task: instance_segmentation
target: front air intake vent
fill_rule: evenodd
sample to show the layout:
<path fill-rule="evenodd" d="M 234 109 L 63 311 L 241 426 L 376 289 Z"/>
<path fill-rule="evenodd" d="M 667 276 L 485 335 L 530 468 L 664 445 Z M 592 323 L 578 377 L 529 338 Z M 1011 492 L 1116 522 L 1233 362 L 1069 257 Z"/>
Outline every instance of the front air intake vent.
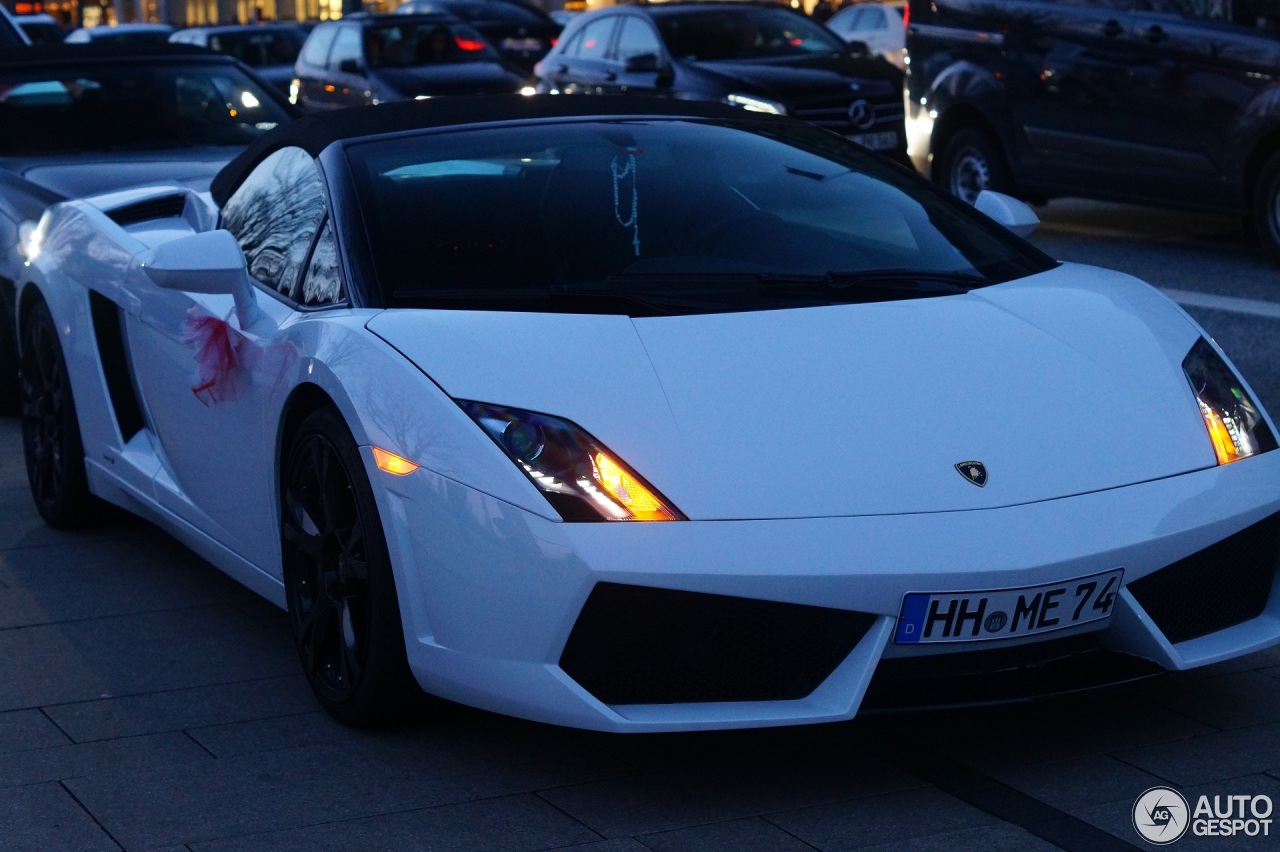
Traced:
<path fill-rule="evenodd" d="M 1260 615 L 1266 607 L 1280 560 L 1280 515 L 1273 515 L 1207 548 L 1129 584 L 1128 589 L 1170 642 L 1176 643 L 1200 637 L 1247 621 Z"/>
<path fill-rule="evenodd" d="M 119 225 L 123 226 L 156 219 L 180 217 L 185 209 L 187 196 L 183 194 L 175 194 L 133 203 L 108 211 L 106 215 Z"/>
<path fill-rule="evenodd" d="M 559 662 L 564 671 L 602 702 L 613 705 L 798 700 L 813 692 L 849 654 L 876 620 L 874 615 L 853 611 L 710 594 L 607 583 L 596 584 L 580 614 Z"/>

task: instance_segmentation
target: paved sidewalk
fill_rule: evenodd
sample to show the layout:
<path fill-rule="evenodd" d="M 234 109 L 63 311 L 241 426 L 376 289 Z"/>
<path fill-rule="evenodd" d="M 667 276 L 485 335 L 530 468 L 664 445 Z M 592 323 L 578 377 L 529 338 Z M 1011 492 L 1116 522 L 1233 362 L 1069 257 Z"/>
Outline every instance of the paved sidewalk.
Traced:
<path fill-rule="evenodd" d="M 571 731 L 455 707 L 405 729 L 375 735 L 345 729 L 318 711 L 298 670 L 283 613 L 236 585 L 152 526 L 131 519 L 72 534 L 43 527 L 27 496 L 16 418 L 0 418 L 0 851 L 23 850 L 307 850 L 525 850 L 790 852 L 874 848 L 920 850 L 1148 849 L 1130 824 L 1130 809 L 1143 790 L 1166 783 L 1192 795 L 1265 794 L 1280 801 L 1280 653 L 1268 652 L 1197 674 L 1165 678 L 1117 691 L 1004 709 L 870 718 L 839 725 L 758 731 L 628 737 Z M 1277 848 L 1276 840 L 1188 836 L 1172 848 L 1213 850 Z"/>

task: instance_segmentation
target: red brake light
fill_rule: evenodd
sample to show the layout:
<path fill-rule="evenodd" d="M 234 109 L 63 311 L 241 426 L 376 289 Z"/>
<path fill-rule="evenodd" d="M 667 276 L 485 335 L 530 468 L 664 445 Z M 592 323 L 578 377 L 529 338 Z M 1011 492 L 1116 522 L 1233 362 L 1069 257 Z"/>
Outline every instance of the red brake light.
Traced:
<path fill-rule="evenodd" d="M 484 50 L 486 45 L 484 41 L 472 40 L 458 36 L 454 39 L 459 49 L 466 51 L 479 51 Z"/>

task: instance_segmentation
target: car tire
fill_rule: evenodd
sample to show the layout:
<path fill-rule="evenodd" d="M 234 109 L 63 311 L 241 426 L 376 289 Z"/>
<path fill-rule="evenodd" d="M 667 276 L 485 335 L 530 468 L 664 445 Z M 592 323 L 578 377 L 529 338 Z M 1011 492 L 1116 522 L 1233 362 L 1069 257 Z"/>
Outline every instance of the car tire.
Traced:
<path fill-rule="evenodd" d="M 282 564 L 290 624 L 304 672 L 320 704 L 340 722 L 355 727 L 375 727 L 402 721 L 421 696 L 409 669 L 394 577 L 376 503 L 356 443 L 341 417 L 332 409 L 320 409 L 306 416 L 288 449 L 280 478 Z"/>
<path fill-rule="evenodd" d="M 21 329 L 21 351 L 19 367 L 19 380 L 21 399 L 21 427 L 28 482 L 37 510 L 46 523 L 55 528 L 72 528 L 84 525 L 93 517 L 97 502 L 88 489 L 82 440 L 66 363 L 56 326 L 48 306 L 38 299 L 24 314 Z"/>
<path fill-rule="evenodd" d="M 1012 181 L 1000 146 L 987 132 L 976 128 L 964 128 L 956 133 L 946 144 L 935 178 L 936 182 L 951 194 L 971 204 L 976 203 L 978 194 L 985 189 L 1008 193 L 1012 191 Z"/>
<path fill-rule="evenodd" d="M 1252 213 L 1254 232 L 1260 245 L 1276 262 L 1280 262 L 1280 152 L 1272 155 L 1262 168 L 1254 195 L 1254 201 Z"/>

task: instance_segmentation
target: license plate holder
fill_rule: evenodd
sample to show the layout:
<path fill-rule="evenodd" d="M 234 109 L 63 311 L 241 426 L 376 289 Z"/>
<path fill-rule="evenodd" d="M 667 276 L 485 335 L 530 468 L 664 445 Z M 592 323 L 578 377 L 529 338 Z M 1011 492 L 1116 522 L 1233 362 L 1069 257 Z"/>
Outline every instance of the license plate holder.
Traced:
<path fill-rule="evenodd" d="M 898 135 L 896 131 L 882 131 L 884 132 L 853 134 L 847 137 L 851 140 L 873 150 L 888 150 L 895 149 L 898 145 Z"/>
<path fill-rule="evenodd" d="M 894 635 L 895 644 L 929 644 L 975 642 L 1028 637 L 1109 619 L 1118 592 L 1123 582 L 1123 567 L 1062 582 L 1018 588 L 957 592 L 910 592 L 904 595 Z"/>

